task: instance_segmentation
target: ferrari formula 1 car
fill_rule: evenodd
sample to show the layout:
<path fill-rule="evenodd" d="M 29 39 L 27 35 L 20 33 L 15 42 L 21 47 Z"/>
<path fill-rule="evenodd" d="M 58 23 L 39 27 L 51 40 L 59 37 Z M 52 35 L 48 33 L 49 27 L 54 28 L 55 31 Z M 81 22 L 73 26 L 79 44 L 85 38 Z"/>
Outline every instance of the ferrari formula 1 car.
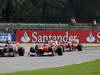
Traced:
<path fill-rule="evenodd" d="M 51 56 L 59 55 L 63 55 L 62 47 L 58 45 L 36 45 L 35 48 L 33 47 L 30 48 L 30 56 L 34 53 L 36 53 L 38 55 L 44 55 L 42 54 L 47 53 L 51 52 Z"/>
<path fill-rule="evenodd" d="M 12 57 L 16 56 L 18 53 L 19 56 L 23 56 L 25 51 L 23 47 L 12 47 L 10 44 L 9 46 L 7 45 L 3 46 L 0 46 L 0 56 L 3 57 L 7 57 L 5 56 L 10 57 L 8 56 Z"/>
<path fill-rule="evenodd" d="M 73 43 L 60 43 L 60 46 L 62 46 L 64 52 L 67 51 L 73 51 L 77 49 L 78 51 L 82 51 L 82 45 L 79 43 L 75 43 L 71 42 Z"/>

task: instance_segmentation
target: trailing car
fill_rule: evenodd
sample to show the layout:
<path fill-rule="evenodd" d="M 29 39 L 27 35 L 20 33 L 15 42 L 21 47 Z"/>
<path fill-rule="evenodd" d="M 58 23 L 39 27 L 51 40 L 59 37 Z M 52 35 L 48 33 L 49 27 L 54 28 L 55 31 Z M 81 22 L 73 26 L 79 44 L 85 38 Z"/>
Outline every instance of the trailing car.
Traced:
<path fill-rule="evenodd" d="M 19 56 L 23 56 L 25 51 L 23 47 L 14 47 L 10 45 L 3 45 L 5 46 L 0 46 L 0 56 L 3 57 L 7 57 L 5 56 L 9 57 L 13 57 L 17 55 L 18 53 Z"/>
<path fill-rule="evenodd" d="M 15 52 L 12 46 L 0 46 L 0 56 L 4 56 L 2 57 L 7 56 L 13 56 L 11 57 L 15 56 Z"/>

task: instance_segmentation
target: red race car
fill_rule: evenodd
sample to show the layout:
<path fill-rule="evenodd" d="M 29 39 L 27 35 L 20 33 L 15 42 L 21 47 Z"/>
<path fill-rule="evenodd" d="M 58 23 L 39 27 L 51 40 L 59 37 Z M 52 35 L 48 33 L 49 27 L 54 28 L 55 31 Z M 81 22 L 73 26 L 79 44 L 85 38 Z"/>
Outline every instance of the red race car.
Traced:
<path fill-rule="evenodd" d="M 80 43 L 73 40 L 72 41 L 70 40 L 69 42 L 69 40 L 65 43 L 59 43 L 63 48 L 64 53 L 66 51 L 75 51 L 73 50 L 78 49 L 78 51 L 82 51 L 82 45 Z"/>
<path fill-rule="evenodd" d="M 47 53 L 51 52 L 51 55 L 54 56 L 57 54 L 58 55 L 63 55 L 63 53 L 62 49 L 63 51 L 62 46 L 54 44 L 47 43 L 49 44 L 40 45 L 36 45 L 35 48 L 33 47 L 30 48 L 30 56 L 32 53 L 36 53 L 38 55 L 42 55 L 46 52 Z"/>

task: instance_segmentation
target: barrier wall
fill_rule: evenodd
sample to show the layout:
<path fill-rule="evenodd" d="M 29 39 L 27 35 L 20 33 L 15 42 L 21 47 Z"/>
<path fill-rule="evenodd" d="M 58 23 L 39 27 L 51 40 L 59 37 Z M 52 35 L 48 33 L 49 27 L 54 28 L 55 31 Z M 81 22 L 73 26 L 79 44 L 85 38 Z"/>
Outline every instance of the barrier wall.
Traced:
<path fill-rule="evenodd" d="M 100 30 L 17 30 L 16 33 L 16 38 L 18 42 L 23 43 L 42 43 L 46 41 L 44 40 L 51 40 L 49 39 L 59 40 L 61 42 L 65 42 L 69 39 L 75 39 L 73 38 L 78 37 L 80 41 L 80 43 L 100 43 Z"/>

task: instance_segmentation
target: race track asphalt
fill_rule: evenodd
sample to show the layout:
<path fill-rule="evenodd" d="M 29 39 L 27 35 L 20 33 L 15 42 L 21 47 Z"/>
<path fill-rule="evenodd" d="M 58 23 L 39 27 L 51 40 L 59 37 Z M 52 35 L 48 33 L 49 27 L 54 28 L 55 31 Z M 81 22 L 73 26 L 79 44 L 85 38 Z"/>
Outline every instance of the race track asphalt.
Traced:
<path fill-rule="evenodd" d="M 67 52 L 63 54 L 65 55 L 61 56 L 48 56 L 36 57 L 38 56 L 34 57 L 30 57 L 26 55 L 25 56 L 13 57 L 0 57 L 0 73 L 7 73 L 20 71 L 29 70 L 39 69 L 46 68 L 57 67 L 65 65 L 75 64 L 79 64 L 80 63 L 89 61 L 97 59 L 100 59 L 100 48 L 84 48 L 83 51 L 78 52 L 80 51 Z"/>

